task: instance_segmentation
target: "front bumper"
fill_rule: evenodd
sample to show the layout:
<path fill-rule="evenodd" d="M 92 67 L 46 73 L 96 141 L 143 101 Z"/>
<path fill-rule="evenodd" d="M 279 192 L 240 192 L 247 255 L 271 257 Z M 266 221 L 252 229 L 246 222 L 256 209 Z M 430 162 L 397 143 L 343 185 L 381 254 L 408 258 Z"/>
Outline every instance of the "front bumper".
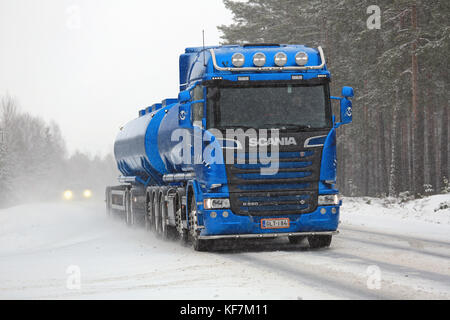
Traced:
<path fill-rule="evenodd" d="M 334 206 L 318 206 L 316 210 L 310 213 L 300 214 L 292 214 L 284 216 L 277 215 L 273 216 L 244 216 L 234 214 L 231 209 L 211 210 L 199 210 L 199 220 L 201 227 L 200 239 L 235 238 L 258 238 L 288 236 L 317 235 L 321 234 L 326 235 L 336 234 L 339 222 L 339 205 Z M 289 218 L 289 227 L 285 228 L 267 229 L 261 228 L 261 219 L 270 219 L 272 218 Z M 211 215 L 212 211 L 216 213 Z"/>

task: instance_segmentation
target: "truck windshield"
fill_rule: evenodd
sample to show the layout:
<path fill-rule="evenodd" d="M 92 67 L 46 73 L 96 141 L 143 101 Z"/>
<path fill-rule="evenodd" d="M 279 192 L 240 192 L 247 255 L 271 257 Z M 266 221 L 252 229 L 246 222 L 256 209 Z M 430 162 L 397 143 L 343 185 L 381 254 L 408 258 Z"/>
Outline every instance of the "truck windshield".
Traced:
<path fill-rule="evenodd" d="M 283 84 L 271 84 L 267 85 L 211 87 L 208 88 L 207 113 L 208 128 L 235 128 L 239 127 L 246 128 L 272 128 L 302 130 L 327 128 L 331 127 L 331 110 L 328 83 L 315 85 Z"/>

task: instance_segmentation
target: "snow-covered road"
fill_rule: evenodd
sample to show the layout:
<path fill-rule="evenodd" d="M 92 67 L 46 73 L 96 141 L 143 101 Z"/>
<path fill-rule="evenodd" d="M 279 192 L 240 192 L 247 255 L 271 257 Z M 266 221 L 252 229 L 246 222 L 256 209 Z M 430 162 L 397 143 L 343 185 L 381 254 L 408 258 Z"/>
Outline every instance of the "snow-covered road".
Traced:
<path fill-rule="evenodd" d="M 375 204 L 366 204 L 356 201 L 347 201 L 341 215 L 340 235 L 334 237 L 331 248 L 311 251 L 306 243 L 291 246 L 286 239 L 233 242 L 231 249 L 216 248 L 216 252 L 202 253 L 174 242 L 165 242 L 139 228 L 128 229 L 121 221 L 106 218 L 102 203 L 41 204 L 21 206 L 0 211 L 0 299 L 41 299 L 273 299 L 450 299 L 450 224 L 444 219 L 441 223 L 411 216 L 395 216 Z M 439 213 L 448 216 L 450 212 L 446 209 Z"/>

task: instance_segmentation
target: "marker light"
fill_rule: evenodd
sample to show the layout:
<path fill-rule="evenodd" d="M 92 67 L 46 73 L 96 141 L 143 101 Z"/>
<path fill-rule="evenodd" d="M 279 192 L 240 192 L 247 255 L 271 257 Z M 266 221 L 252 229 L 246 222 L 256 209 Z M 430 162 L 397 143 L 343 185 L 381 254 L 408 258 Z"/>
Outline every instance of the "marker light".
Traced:
<path fill-rule="evenodd" d="M 66 190 L 65 192 L 64 190 L 63 197 L 66 200 L 71 200 L 73 197 L 73 192 L 70 190 Z"/>
<path fill-rule="evenodd" d="M 275 55 L 274 61 L 277 66 L 282 67 L 287 63 L 287 56 L 284 52 L 280 52 Z"/>
<path fill-rule="evenodd" d="M 83 191 L 83 196 L 86 198 L 91 198 L 92 196 L 92 191 L 88 189 L 87 189 Z"/>
<path fill-rule="evenodd" d="M 308 61 L 308 57 L 307 53 L 303 52 L 298 52 L 295 57 L 295 58 L 297 65 L 301 66 L 306 65 L 306 64 Z"/>
<path fill-rule="evenodd" d="M 236 67 L 241 67 L 243 66 L 245 62 L 245 58 L 243 54 L 239 53 L 234 53 L 232 57 L 232 64 Z"/>
<path fill-rule="evenodd" d="M 255 53 L 255 55 L 253 57 L 253 62 L 255 66 L 260 67 L 264 66 L 264 65 L 266 62 L 266 57 L 263 53 L 259 52 L 260 53 Z"/>

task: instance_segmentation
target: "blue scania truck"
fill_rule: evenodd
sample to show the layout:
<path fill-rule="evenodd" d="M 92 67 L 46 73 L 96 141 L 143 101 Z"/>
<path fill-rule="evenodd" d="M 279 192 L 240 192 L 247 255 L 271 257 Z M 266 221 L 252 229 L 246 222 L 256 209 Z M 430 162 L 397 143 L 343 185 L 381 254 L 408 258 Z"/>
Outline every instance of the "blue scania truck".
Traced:
<path fill-rule="evenodd" d="M 164 100 L 138 111 L 138 116 L 120 129 L 114 144 L 114 154 L 120 174 L 119 185 L 106 187 L 106 205 L 108 214 L 121 215 L 129 226 L 140 223 L 163 238 L 176 238 L 193 245 L 195 250 L 208 250 L 212 241 L 231 239 L 287 237 L 291 243 L 298 243 L 306 238 L 311 248 L 328 247 L 338 227 L 340 202 L 336 185 L 336 130 L 340 125 L 351 123 L 353 88 L 343 86 L 341 97 L 330 96 L 330 73 L 327 68 L 323 50 L 300 45 L 264 44 L 246 44 L 187 48 L 179 58 L 180 90 L 177 98 Z M 333 112 L 331 99 L 339 100 L 339 122 Z"/>

